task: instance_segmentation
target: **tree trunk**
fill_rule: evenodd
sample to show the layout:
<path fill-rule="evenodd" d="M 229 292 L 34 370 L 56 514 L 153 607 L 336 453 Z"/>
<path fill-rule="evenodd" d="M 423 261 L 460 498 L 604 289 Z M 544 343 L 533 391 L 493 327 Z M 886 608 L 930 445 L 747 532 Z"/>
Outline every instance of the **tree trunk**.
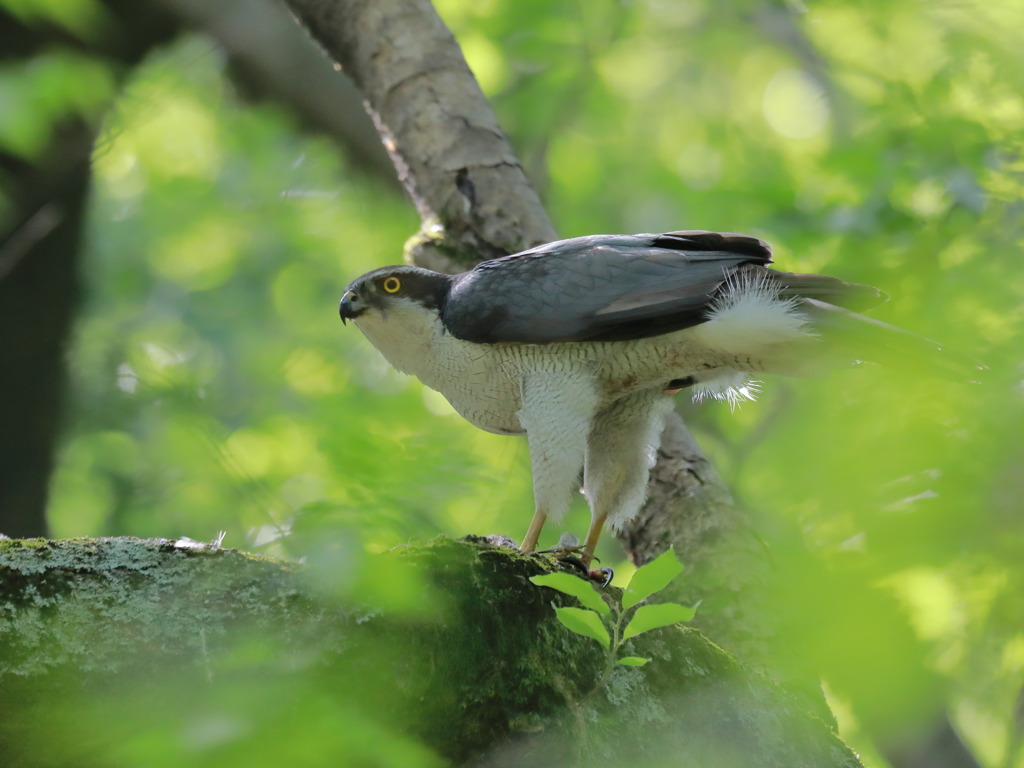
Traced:
<path fill-rule="evenodd" d="M 45 513 L 48 489 L 62 413 L 67 374 L 65 352 L 80 294 L 79 273 L 83 221 L 90 178 L 90 161 L 98 121 L 86 121 L 69 107 L 67 116 L 50 127 L 50 139 L 38 153 L 28 156 L 0 150 L 0 405 L 0 532 L 13 536 L 44 535 L 47 531 Z M 90 39 L 87 53 L 106 63 L 116 79 L 152 47 L 177 32 L 174 24 L 152 4 L 107 0 L 103 10 L 110 13 L 105 33 Z M 77 52 L 81 47 L 63 32 L 44 24 L 28 25 L 0 10 L 0 62 L 28 62 L 37 54 L 66 47 Z"/>
<path fill-rule="evenodd" d="M 452 36 L 428 0 L 284 0 L 300 21 L 365 95 L 365 103 L 394 162 L 398 175 L 421 215 L 423 228 L 407 247 L 407 258 L 420 266 L 446 272 L 461 272 L 480 260 L 505 255 L 555 238 L 555 231 Z M 687 429 L 681 417 L 675 414 L 668 421 L 642 513 L 619 536 L 633 561 L 641 566 L 672 546 L 694 576 L 686 596 L 715 602 L 725 620 L 702 625 L 712 638 L 755 666 L 770 671 L 778 651 L 776 625 L 783 618 L 751 608 L 751 590 L 763 590 L 773 574 L 764 546 Z M 788 680 L 798 673 L 789 667 L 777 676 Z M 814 686 L 813 678 L 798 682 L 801 687 Z"/>
<path fill-rule="evenodd" d="M 851 768 L 861 765 L 824 722 L 803 713 L 800 703 L 693 630 L 676 626 L 650 631 L 627 642 L 626 653 L 653 659 L 645 667 L 618 666 L 605 678 L 606 653 L 596 641 L 569 632 L 555 618 L 553 606 L 575 605 L 574 599 L 528 580 L 555 567 L 550 561 L 474 540 L 438 539 L 427 544 L 398 548 L 361 564 L 364 570 L 406 585 L 402 594 L 365 585 L 352 591 L 315 588 L 315 576 L 290 563 L 187 542 L 126 539 L 0 542 L 0 746 L 12 766 L 77 765 L 111 741 L 132 745 L 153 732 L 173 734 L 193 717 L 227 698 L 235 729 L 244 734 L 264 727 L 278 750 L 286 718 L 261 723 L 263 701 L 245 699 L 251 681 L 287 702 L 288 712 L 345 713 L 409 733 L 451 764 L 482 766 L 576 765 L 591 760 L 638 766 L 674 765 Z M 206 748 L 230 763 L 232 744 L 179 744 L 172 738 L 162 748 L 166 764 L 175 764 L 175 748 L 200 761 Z M 337 755 L 327 740 L 316 764 L 354 764 L 350 745 L 337 745 Z M 103 728 L 94 728 L 89 712 L 102 713 Z M 359 727 L 350 721 L 331 723 L 333 730 Z M 619 601 L 618 590 L 602 593 L 606 601 Z M 47 705 L 48 717 L 40 718 L 36 705 Z"/>

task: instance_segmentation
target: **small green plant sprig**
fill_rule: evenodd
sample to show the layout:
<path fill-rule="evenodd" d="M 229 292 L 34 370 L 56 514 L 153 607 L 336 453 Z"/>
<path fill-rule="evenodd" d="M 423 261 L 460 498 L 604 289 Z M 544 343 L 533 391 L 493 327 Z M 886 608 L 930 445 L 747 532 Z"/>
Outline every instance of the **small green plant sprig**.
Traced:
<path fill-rule="evenodd" d="M 606 649 L 608 663 L 597 688 L 603 687 L 615 665 L 642 666 L 651 660 L 643 657 L 619 655 L 626 641 L 642 633 L 658 628 L 689 621 L 695 616 L 697 606 L 689 607 L 675 603 L 641 604 L 646 599 L 663 589 L 683 571 L 671 548 L 650 563 L 637 570 L 624 590 L 620 606 L 610 606 L 589 582 L 567 573 L 555 573 L 531 577 L 530 581 L 536 585 L 548 587 L 577 598 L 584 607 L 555 607 L 556 617 L 568 629 L 577 634 L 594 639 Z"/>

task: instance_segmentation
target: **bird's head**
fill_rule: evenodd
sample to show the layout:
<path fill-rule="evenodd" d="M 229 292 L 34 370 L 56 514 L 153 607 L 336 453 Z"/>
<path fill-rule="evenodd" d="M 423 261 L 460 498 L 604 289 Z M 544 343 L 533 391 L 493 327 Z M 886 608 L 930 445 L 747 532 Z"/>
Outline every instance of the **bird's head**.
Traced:
<path fill-rule="evenodd" d="M 420 308 L 436 313 L 440 310 L 449 292 L 452 278 L 447 275 L 412 266 L 390 266 L 371 271 L 354 280 L 346 289 L 339 306 L 339 314 L 343 322 L 350 320 L 356 321 L 369 316 L 376 316 L 382 319 L 392 312 Z"/>
<path fill-rule="evenodd" d="M 436 337 L 445 335 L 440 313 L 449 294 L 452 280 L 450 276 L 411 266 L 391 266 L 372 271 L 358 278 L 349 285 L 340 301 L 339 312 L 342 321 L 353 320 L 362 333 L 395 369 L 422 377 L 430 359 L 427 348 Z"/>

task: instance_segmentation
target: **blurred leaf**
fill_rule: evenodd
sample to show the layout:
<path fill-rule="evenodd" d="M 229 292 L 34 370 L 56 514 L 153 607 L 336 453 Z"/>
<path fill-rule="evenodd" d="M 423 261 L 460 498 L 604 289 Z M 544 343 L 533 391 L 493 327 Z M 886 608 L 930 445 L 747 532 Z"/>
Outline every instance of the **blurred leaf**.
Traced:
<path fill-rule="evenodd" d="M 559 573 L 552 573 L 531 577 L 530 581 L 537 585 L 551 588 L 575 597 L 587 608 L 597 612 L 602 615 L 609 615 L 611 610 L 597 592 L 591 583 L 571 574 Z"/>
<path fill-rule="evenodd" d="M 692 620 L 696 612 L 696 609 L 672 603 L 665 603 L 653 605 L 646 605 L 638 608 L 626 627 L 623 634 L 624 640 L 656 628 L 668 626 Z"/>
<path fill-rule="evenodd" d="M 567 628 L 577 634 L 597 640 L 606 648 L 610 647 L 611 640 L 608 632 L 598 614 L 591 610 L 569 607 L 555 608 L 557 619 Z"/>
<path fill-rule="evenodd" d="M 623 592 L 622 603 L 624 610 L 633 606 L 664 588 L 677 576 L 683 571 L 683 565 L 675 558 L 674 549 L 670 548 L 651 562 L 638 569 Z"/>
<path fill-rule="evenodd" d="M 615 662 L 620 665 L 637 667 L 647 665 L 651 660 L 643 657 L 629 656 L 620 658 Z"/>

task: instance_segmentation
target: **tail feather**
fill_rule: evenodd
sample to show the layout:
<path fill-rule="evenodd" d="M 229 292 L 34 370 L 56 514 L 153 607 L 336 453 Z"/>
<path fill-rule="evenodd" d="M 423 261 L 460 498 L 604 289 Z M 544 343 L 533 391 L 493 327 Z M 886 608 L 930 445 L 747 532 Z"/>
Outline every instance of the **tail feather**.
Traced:
<path fill-rule="evenodd" d="M 869 285 L 853 283 L 825 275 L 782 272 L 774 270 L 767 270 L 773 283 L 781 287 L 779 292 L 780 298 L 803 298 L 812 299 L 857 311 L 867 309 L 888 300 L 888 295 L 879 289 Z"/>
<path fill-rule="evenodd" d="M 952 380 L 976 381 L 985 366 L 933 340 L 827 302 L 805 297 L 801 302 L 800 308 L 816 331 L 827 345 L 854 360 L 872 362 L 888 366 L 907 368 L 917 372 Z"/>

